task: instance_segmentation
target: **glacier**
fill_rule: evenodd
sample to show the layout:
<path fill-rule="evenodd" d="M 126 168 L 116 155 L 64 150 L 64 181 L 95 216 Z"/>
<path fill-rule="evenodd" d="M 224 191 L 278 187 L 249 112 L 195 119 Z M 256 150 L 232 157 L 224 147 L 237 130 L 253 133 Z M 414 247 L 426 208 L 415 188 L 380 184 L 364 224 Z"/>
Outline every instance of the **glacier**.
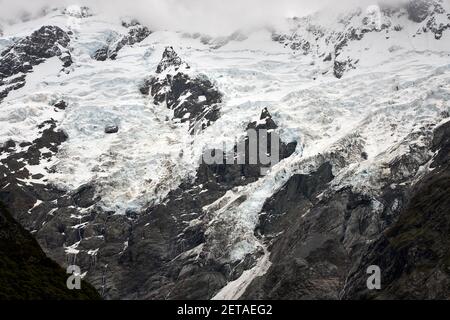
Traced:
<path fill-rule="evenodd" d="M 174 192 L 195 180 L 203 150 L 233 146 L 237 138 L 243 137 L 248 123 L 257 119 L 264 107 L 269 109 L 284 143 L 297 142 L 296 152 L 271 168 L 266 175 L 250 183 L 232 187 L 196 212 L 190 227 L 200 226 L 204 235 L 203 242 L 162 260 L 163 266 L 168 260 L 184 259 L 182 275 L 203 253 L 219 265 L 239 270 L 222 278 L 212 290 L 200 298 L 238 299 L 255 278 L 260 277 L 269 269 L 271 242 L 255 233 L 267 200 L 279 192 L 293 176 L 313 174 L 327 161 L 332 164 L 332 181 L 317 195 L 317 199 L 327 199 L 346 187 L 371 199 L 371 209 L 375 217 L 385 209 L 381 195 L 387 184 L 394 188 L 403 185 L 410 185 L 431 171 L 433 130 L 450 119 L 450 6 L 448 1 L 434 1 L 437 9 L 420 22 L 413 21 L 405 8 L 386 8 L 375 5 L 338 16 L 326 11 L 290 20 L 285 31 L 266 28 L 242 31 L 226 39 L 169 30 L 153 30 L 142 41 L 123 46 L 114 59 L 99 61 L 93 58 L 97 50 L 126 34 L 129 27 L 117 18 L 100 14 L 82 14 L 83 10 L 76 7 L 54 10 L 39 18 L 2 27 L 0 51 L 44 25 L 57 26 L 70 35 L 69 51 L 73 63 L 66 68 L 59 57 L 53 57 L 34 67 L 26 77 L 24 86 L 10 92 L 0 103 L 0 142 L 5 149 L 9 140 L 24 145 L 13 148 L 15 153 L 26 152 L 28 143 L 40 137 L 42 129 L 37 126 L 51 118 L 67 137 L 52 156 L 24 166 L 30 175 L 15 179 L 19 186 L 47 185 L 68 194 L 75 194 L 87 186 L 95 186 L 92 204 L 66 207 L 75 218 L 63 220 L 64 229 L 85 230 L 83 235 L 63 235 L 58 241 L 46 240 L 45 224 L 49 223 L 59 200 L 52 198 L 53 205 L 38 197 L 25 211 L 31 217 L 40 208 L 39 219 L 19 216 L 29 230 L 39 234 L 38 239 L 46 252 L 62 264 L 84 254 L 80 261 L 87 270 L 86 279 L 102 290 L 106 298 L 154 298 L 169 297 L 175 287 L 181 292 L 178 297 L 191 297 L 184 287 L 176 287 L 177 280 L 162 280 L 149 288 L 168 286 L 167 290 L 135 293 L 125 285 L 127 269 L 119 266 L 118 277 L 105 280 L 105 271 L 132 251 L 137 262 L 140 254 L 133 251 L 139 236 L 128 230 L 115 231 L 110 236 L 121 250 L 110 247 L 93 216 L 109 214 L 100 221 L 117 221 L 114 231 L 123 227 L 122 219 L 131 225 L 143 225 L 137 229 L 144 234 L 145 224 L 150 224 L 151 209 L 165 206 Z M 149 75 L 154 75 L 166 47 L 171 47 L 191 67 L 183 71 L 191 77 L 206 76 L 222 95 L 219 118 L 198 134 L 190 135 L 188 122 L 178 120 L 165 103 L 157 104 L 151 96 L 142 95 L 139 88 Z M 408 164 L 394 172 L 388 166 L 405 156 Z M 110 135 L 104 132 L 105 126 L 118 126 L 118 132 Z M 64 101 L 67 106 L 63 111 L 53 107 L 59 101 Z M 9 180 L 0 186 L 5 192 L 11 185 Z M 1 152 L 0 161 L 8 158 L 8 152 Z M 376 236 L 372 234 L 363 240 L 371 242 Z M 209 193 L 207 186 L 199 185 L 205 194 Z M 306 218 L 310 214 L 306 209 L 302 214 Z M 42 147 L 41 154 L 50 152 Z"/>

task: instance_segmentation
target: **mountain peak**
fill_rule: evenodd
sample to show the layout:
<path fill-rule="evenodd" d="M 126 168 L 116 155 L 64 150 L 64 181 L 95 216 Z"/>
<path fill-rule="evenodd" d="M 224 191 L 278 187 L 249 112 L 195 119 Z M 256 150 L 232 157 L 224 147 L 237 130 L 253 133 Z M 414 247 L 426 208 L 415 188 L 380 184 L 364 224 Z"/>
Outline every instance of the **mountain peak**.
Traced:
<path fill-rule="evenodd" d="M 172 46 L 167 46 L 169 47 L 166 47 L 163 53 L 162 58 L 157 68 L 156 73 L 161 73 L 171 67 L 174 67 L 176 71 L 182 66 L 189 68 L 188 64 L 182 61 L 182 60 L 175 51 Z"/>

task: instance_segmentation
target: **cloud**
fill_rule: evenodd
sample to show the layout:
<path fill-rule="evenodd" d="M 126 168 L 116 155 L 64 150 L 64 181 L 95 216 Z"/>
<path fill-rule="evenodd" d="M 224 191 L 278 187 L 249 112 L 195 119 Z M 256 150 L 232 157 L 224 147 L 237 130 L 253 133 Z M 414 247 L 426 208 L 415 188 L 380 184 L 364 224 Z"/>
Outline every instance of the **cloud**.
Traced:
<path fill-rule="evenodd" d="M 60 7 L 75 4 L 86 5 L 98 12 L 105 12 L 117 16 L 127 15 L 137 17 L 154 29 L 181 30 L 191 32 L 199 31 L 211 34 L 227 34 L 239 29 L 251 28 L 269 24 L 273 25 L 283 21 L 286 17 L 303 16 L 323 8 L 340 8 L 371 4 L 378 0 L 342 0 L 338 1 L 328 0 L 202 0 L 32 0 L 0 0 L 0 18 L 7 21 L 14 20 L 27 15 L 32 16 L 39 14 L 45 7 Z M 397 2 L 402 0 L 384 0 L 384 2 Z"/>
<path fill-rule="evenodd" d="M 323 3 L 328 2 L 328 0 L 318 0 L 313 4 L 309 1 L 299 0 L 295 1 L 291 0 L 229 0 L 225 1 L 221 0 L 165 0 L 163 1 L 156 0 L 152 1 L 141 1 L 136 5 L 140 6 L 140 14 L 149 23 L 153 23 L 159 27 L 169 29 L 178 29 L 190 31 L 206 30 L 210 33 L 229 33 L 238 29 L 255 27 L 263 24 L 274 23 L 288 16 L 299 15 L 304 15 L 320 8 Z"/>

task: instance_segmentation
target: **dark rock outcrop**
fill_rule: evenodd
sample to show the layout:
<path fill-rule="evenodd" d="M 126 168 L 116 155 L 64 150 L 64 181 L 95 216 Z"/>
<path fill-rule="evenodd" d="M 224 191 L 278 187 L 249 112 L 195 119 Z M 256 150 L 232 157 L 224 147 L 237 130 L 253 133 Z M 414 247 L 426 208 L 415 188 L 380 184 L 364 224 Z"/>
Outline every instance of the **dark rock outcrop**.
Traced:
<path fill-rule="evenodd" d="M 66 285 L 68 274 L 55 262 L 49 259 L 42 250 L 33 236 L 16 222 L 0 201 L 0 300 L 98 300 L 100 297 L 96 290 L 86 282 L 82 281 L 80 290 L 69 290 Z"/>
<path fill-rule="evenodd" d="M 172 47 L 167 47 L 164 52 L 162 59 L 158 66 L 156 71 L 157 75 L 146 80 L 140 88 L 141 93 L 151 95 L 157 104 L 166 103 L 167 107 L 174 111 L 174 117 L 184 122 L 189 121 L 189 130 L 191 134 L 197 134 L 219 118 L 219 105 L 222 101 L 222 95 L 208 78 L 203 75 L 199 75 L 192 77 L 182 71 L 190 67 L 176 54 Z M 163 73 L 169 69 L 171 72 Z"/>
<path fill-rule="evenodd" d="M 119 127 L 116 125 L 109 125 L 111 126 L 106 126 L 104 131 L 106 131 L 104 132 L 108 134 L 117 133 L 119 131 Z"/>
<path fill-rule="evenodd" d="M 32 71 L 33 67 L 40 64 L 49 58 L 57 56 L 63 63 L 63 67 L 69 67 L 72 63 L 72 59 L 69 50 L 70 39 L 67 33 L 57 26 L 44 26 L 33 32 L 31 35 L 18 40 L 11 46 L 3 51 L 0 55 L 0 99 L 6 97 L 9 92 L 20 88 L 25 85 L 25 74 Z"/>
<path fill-rule="evenodd" d="M 52 119 L 39 125 L 40 132 L 40 136 L 32 141 L 19 143 L 13 141 L 9 141 L 0 147 L 0 154 L 7 154 L 0 162 L 0 199 L 13 213 L 15 218 L 28 230 L 36 230 L 41 227 L 47 216 L 47 212 L 58 205 L 56 200 L 65 193 L 52 185 L 48 185 L 42 175 L 32 175 L 27 168 L 29 165 L 34 166 L 41 164 L 42 160 L 47 160 L 53 157 L 59 150 L 61 144 L 68 139 L 66 134 L 56 128 L 56 122 Z M 31 209 L 37 209 L 33 212 L 40 212 L 35 216 L 30 216 Z M 33 207 L 39 202 L 37 201 L 46 202 L 41 206 Z M 29 182 L 25 182 L 26 179 L 34 180 Z"/>
<path fill-rule="evenodd" d="M 305 202 L 310 203 L 314 201 L 314 196 L 326 186 L 334 177 L 332 173 L 332 169 L 331 164 L 327 162 L 322 165 L 317 171 L 309 175 L 299 174 L 293 176 L 278 193 L 269 199 L 265 204 L 262 210 L 263 213 L 260 218 L 257 232 L 269 237 L 283 231 L 287 227 L 280 218 L 284 215 L 294 211 L 299 211 L 305 206 Z M 284 222 L 292 222 L 284 220 Z"/>
<path fill-rule="evenodd" d="M 377 236 L 395 213 L 389 212 L 396 198 L 401 197 L 401 193 L 395 194 L 385 193 L 386 209 L 374 218 L 372 209 L 377 200 L 354 192 L 348 188 L 342 189 L 328 199 L 318 200 L 318 196 L 332 177 L 329 164 L 325 163 L 318 170 L 309 175 L 293 176 L 284 189 L 268 200 L 260 217 L 260 225 L 257 230 L 269 244 L 272 265 L 264 276 L 255 279 L 247 289 L 241 299 L 339 299 L 341 290 L 344 286 L 349 270 L 358 257 L 368 240 Z"/>
<path fill-rule="evenodd" d="M 121 36 L 115 39 L 110 43 L 107 44 L 103 47 L 98 49 L 93 55 L 93 59 L 100 61 L 104 61 L 108 59 L 116 60 L 118 52 L 126 46 L 131 46 L 138 43 L 142 42 L 146 38 L 152 33 L 147 27 L 142 25 L 137 22 L 132 23 L 127 23 L 123 25 L 128 28 L 127 34 Z"/>
<path fill-rule="evenodd" d="M 450 295 L 450 223 L 450 150 L 450 121 L 435 130 L 432 150 L 437 153 L 432 164 L 433 170 L 418 182 L 411 191 L 410 200 L 401 212 L 397 221 L 387 230 L 362 254 L 359 262 L 352 268 L 343 293 L 344 299 L 449 299 Z M 368 291 L 366 284 L 366 269 L 372 265 L 378 265 L 381 270 L 381 290 Z"/>
<path fill-rule="evenodd" d="M 272 33 L 272 40 L 276 42 L 278 42 L 284 45 L 284 47 L 288 47 L 295 52 L 300 52 L 304 55 L 308 55 L 311 51 L 311 43 L 307 40 L 296 34 L 295 33 L 291 35 L 285 35 L 276 33 Z M 316 36 L 320 36 L 320 34 L 315 34 Z"/>
<path fill-rule="evenodd" d="M 20 145 L 13 141 L 10 141 L 0 148 L 0 153 L 7 153 L 7 156 L 0 161 L 0 175 L 3 178 L 2 183 L 6 183 L 8 179 L 6 178 L 13 173 L 15 178 L 25 179 L 31 177 L 25 165 L 37 165 L 44 159 L 50 158 L 58 152 L 60 144 L 67 140 L 67 136 L 63 131 L 56 129 L 56 122 L 52 119 L 42 123 L 38 126 L 41 136 L 29 142 L 22 142 Z"/>
<path fill-rule="evenodd" d="M 94 53 L 93 58 L 94 59 L 100 61 L 105 61 L 108 59 L 109 49 L 109 48 L 110 47 L 106 46 L 99 49 Z"/>
<path fill-rule="evenodd" d="M 410 19 L 415 22 L 419 23 L 423 21 L 428 17 L 431 12 L 432 6 L 433 1 L 427 0 L 414 0 L 409 2 L 406 6 L 408 14 L 409 19 Z"/>
<path fill-rule="evenodd" d="M 343 77 L 344 73 L 350 69 L 355 69 L 355 66 L 351 59 L 349 59 L 345 61 L 341 61 L 335 60 L 334 63 L 333 74 L 334 72 L 335 77 L 339 79 Z M 357 60 L 356 63 L 358 62 Z"/>
<path fill-rule="evenodd" d="M 213 179 L 222 183 L 226 183 L 232 186 L 247 184 L 255 181 L 263 174 L 265 170 L 276 163 L 267 164 L 260 158 L 260 154 L 254 155 L 254 161 L 249 160 L 252 158 L 251 152 L 250 143 L 254 143 L 256 147 L 255 150 L 265 150 L 269 159 L 272 155 L 272 136 L 274 133 L 270 130 L 274 130 L 278 128 L 267 108 L 262 111 L 259 121 L 252 122 L 247 125 L 247 130 L 254 129 L 256 134 L 256 141 L 251 141 L 248 135 L 241 142 L 243 145 L 243 150 L 238 150 L 236 145 L 230 155 L 218 149 L 204 151 L 212 155 L 218 153 L 222 153 L 223 163 L 206 164 L 202 163 L 198 169 L 200 183 Z M 297 142 L 284 143 L 279 137 L 274 137 L 278 139 L 278 160 L 282 160 L 291 156 L 295 151 L 297 146 Z M 261 130 L 266 130 L 267 136 L 265 145 L 262 145 L 259 134 Z M 239 163 L 238 158 L 244 156 L 244 163 Z M 234 159 L 231 164 L 226 159 Z M 238 153 L 244 151 L 242 156 Z"/>
<path fill-rule="evenodd" d="M 67 107 L 67 103 L 63 100 L 62 100 L 58 101 L 58 102 L 54 104 L 54 107 L 60 110 L 65 110 Z"/>
<path fill-rule="evenodd" d="M 167 69 L 171 67 L 176 71 L 178 71 L 180 67 L 184 66 L 185 68 L 189 69 L 189 65 L 181 60 L 181 59 L 178 55 L 174 50 L 173 47 L 167 47 L 163 53 L 163 55 L 161 60 L 157 67 L 156 72 L 157 73 L 161 73 Z"/>
<path fill-rule="evenodd" d="M 21 75 L 16 77 L 12 77 L 11 79 L 6 79 L 2 80 L 0 77 L 0 101 L 6 97 L 9 93 L 10 92 L 14 90 L 17 90 L 25 86 L 25 81 L 26 75 L 22 74 Z"/>
<path fill-rule="evenodd" d="M 357 193 L 349 187 L 326 193 L 327 183 L 333 179 L 330 165 L 324 162 L 317 170 L 307 175 L 294 175 L 279 192 L 266 201 L 256 233 L 267 243 L 272 265 L 264 275 L 253 280 L 241 299 L 374 299 L 447 299 L 449 295 L 448 236 L 448 225 L 449 159 L 448 133 L 450 127 L 449 123 L 436 129 L 430 148 L 437 153 L 431 165 L 437 167 L 414 185 L 400 183 L 405 177 L 396 173 L 402 171 L 393 160 L 390 164 L 391 175 L 386 180 L 380 194 L 374 195 Z M 365 282 L 369 276 L 366 272 L 369 265 L 378 265 L 382 272 L 382 290 L 369 291 Z M 412 154 L 400 157 L 407 164 L 407 157 L 416 157 Z M 414 164 L 411 170 L 418 171 Z M 392 188 L 392 182 L 397 186 Z"/>

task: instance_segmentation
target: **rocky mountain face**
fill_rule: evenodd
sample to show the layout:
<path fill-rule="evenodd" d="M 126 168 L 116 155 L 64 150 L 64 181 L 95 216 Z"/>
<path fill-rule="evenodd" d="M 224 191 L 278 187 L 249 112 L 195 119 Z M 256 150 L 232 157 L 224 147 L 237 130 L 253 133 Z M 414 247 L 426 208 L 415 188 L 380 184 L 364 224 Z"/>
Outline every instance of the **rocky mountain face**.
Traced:
<path fill-rule="evenodd" d="M 172 47 L 167 47 L 164 52 L 161 61 L 158 65 L 156 71 L 157 76 L 151 78 L 146 80 L 140 90 L 144 94 L 151 94 L 155 103 L 160 104 L 164 102 L 168 107 L 174 111 L 174 117 L 183 122 L 189 121 L 190 125 L 190 133 L 194 134 L 204 129 L 219 118 L 219 109 L 218 105 L 222 102 L 222 94 L 218 91 L 207 77 L 203 75 L 197 75 L 193 77 L 182 71 L 190 69 L 189 65 L 181 60 Z"/>
<path fill-rule="evenodd" d="M 47 258 L 34 237 L 16 222 L 5 208 L 3 204 L 0 203 L 0 290 L 0 300 L 97 300 L 101 298 L 93 286 L 84 281 L 81 282 L 81 290 L 69 290 L 66 286 L 67 274 L 57 263 Z"/>
<path fill-rule="evenodd" d="M 121 23 L 123 27 L 127 28 L 127 33 L 124 35 L 119 35 L 108 40 L 108 44 L 103 47 L 99 49 L 94 53 L 93 58 L 100 61 L 104 61 L 107 59 L 116 59 L 118 53 L 122 48 L 126 46 L 130 46 L 138 43 L 142 41 L 150 35 L 151 31 L 147 27 L 143 26 L 138 22 L 134 20 L 130 22 L 125 21 Z"/>
<path fill-rule="evenodd" d="M 402 169 L 394 162 L 389 163 L 390 177 L 385 177 L 383 185 L 378 195 L 361 194 L 347 187 L 336 190 L 331 194 L 326 190 L 334 177 L 332 173 L 333 161 L 325 160 L 318 170 L 308 175 L 294 175 L 282 189 L 265 203 L 263 208 L 264 214 L 259 226 L 259 231 L 269 239 L 272 265 L 264 276 L 257 279 L 248 287 L 242 298 L 281 299 L 377 299 L 446 299 L 448 295 L 448 272 L 446 244 L 448 221 L 448 207 L 445 192 L 450 185 L 445 172 L 448 168 L 448 142 L 446 137 L 449 126 L 449 121 L 435 130 L 434 137 L 428 142 L 430 150 L 439 152 L 428 160 L 433 168 L 440 162 L 439 168 L 424 176 L 415 185 L 401 184 L 406 179 L 395 180 L 398 170 L 412 170 L 423 163 L 414 164 L 415 160 L 410 157 L 402 159 Z M 372 265 L 378 265 L 383 271 L 383 286 L 381 291 L 370 291 L 366 285 L 366 269 Z M 428 290 L 423 290 L 425 283 Z"/>
<path fill-rule="evenodd" d="M 387 40 L 401 36 L 405 37 L 406 20 L 414 22 L 412 29 L 414 33 L 407 35 L 414 37 L 426 33 L 432 34 L 436 40 L 441 39 L 443 33 L 450 28 L 450 16 L 444 7 L 447 3 L 443 0 L 420 0 L 406 2 L 405 6 L 391 6 L 387 4 L 370 6 L 364 10 L 359 8 L 338 18 L 337 23 L 329 28 L 317 23 L 315 17 L 295 18 L 292 21 L 291 33 L 285 34 L 274 32 L 272 36 L 274 40 L 283 44 L 293 50 L 305 55 L 315 55 L 328 65 L 322 72 L 332 72 L 337 78 L 341 78 L 346 71 L 356 68 L 361 61 L 360 55 L 352 49 L 354 43 L 369 37 L 374 33 L 378 33 Z M 396 50 L 394 46 L 389 50 Z"/>
<path fill-rule="evenodd" d="M 132 19 L 102 21 L 87 8 L 69 8 L 53 11 L 41 19 L 46 25 L 28 24 L 29 36 L 17 37 L 14 28 L 6 26 L 1 36 L 0 77 L 0 199 L 18 222 L 32 234 L 47 255 L 62 266 L 77 264 L 104 299 L 368 299 L 449 298 L 448 223 L 450 81 L 449 65 L 450 11 L 445 0 L 414 0 L 402 7 L 374 6 L 355 10 L 333 19 L 321 13 L 289 21 L 290 30 L 264 30 L 244 35 L 239 33 L 219 38 L 150 29 Z M 378 265 L 382 273 L 382 290 L 371 291 L 366 288 L 367 266 Z M 251 160 L 253 147 L 266 151 Z M 279 160 L 268 164 L 262 160 L 274 156 Z M 2 242 L 7 250 L 16 245 L 10 241 Z M 217 161 L 206 161 L 205 154 Z"/>
<path fill-rule="evenodd" d="M 252 164 L 248 163 L 243 164 L 210 164 L 204 163 L 200 164 L 194 182 L 184 183 L 177 189 L 171 192 L 162 204 L 148 209 L 145 214 L 137 218 L 130 233 L 127 250 L 121 258 L 118 268 L 111 271 L 114 276 L 121 276 L 120 285 L 124 286 L 123 290 L 131 293 L 130 298 L 149 299 L 209 299 L 229 281 L 236 279 L 245 269 L 255 263 L 255 257 L 249 255 L 243 260 L 230 265 L 227 247 L 230 241 L 239 241 L 239 239 L 229 239 L 227 233 L 228 225 L 215 225 L 212 217 L 204 207 L 221 205 L 217 203 L 228 192 L 234 188 L 252 183 L 260 178 L 262 164 Z M 289 157 L 295 149 L 295 143 L 288 146 L 281 142 L 280 159 Z M 275 124 L 266 110 L 265 123 L 257 129 L 267 129 L 267 123 Z M 210 224 L 214 225 L 214 231 L 207 230 Z M 238 198 L 233 205 L 238 204 L 244 200 Z M 224 151 L 214 150 L 215 154 Z"/>
<path fill-rule="evenodd" d="M 2 159 L 2 180 L 0 198 L 14 211 L 17 218 L 26 227 L 31 230 L 49 252 L 51 257 L 66 264 L 75 264 L 89 270 L 91 283 L 100 288 L 102 296 L 110 298 L 156 299 L 175 298 L 187 298 L 192 299 L 211 298 L 229 279 L 233 279 L 250 263 L 254 263 L 254 258 L 249 255 L 249 260 L 231 267 L 220 255 L 224 253 L 217 242 L 227 245 L 228 238 L 222 239 L 222 231 L 212 235 L 205 235 L 210 218 L 202 208 L 212 204 L 233 188 L 256 181 L 261 175 L 262 163 L 248 164 L 249 142 L 246 137 L 246 164 L 200 164 L 195 179 L 191 182 L 187 181 L 168 194 L 163 203 L 140 212 L 128 210 L 124 215 L 115 215 L 95 205 L 100 201 L 94 184 L 80 186 L 77 190 L 69 192 L 59 189 L 55 186 L 37 183 L 23 184 L 21 179 L 39 179 L 43 176 L 34 176 L 26 169 L 26 165 L 38 165 L 58 152 L 59 146 L 69 137 L 62 131 L 55 130 L 56 120 L 50 120 L 39 125 L 41 136 L 30 143 L 17 144 L 11 140 L 4 144 L 1 152 L 7 156 Z M 180 105 L 194 114 L 194 124 L 209 112 L 205 110 L 211 102 L 218 103 L 221 95 L 206 78 L 192 78 L 178 71 L 181 66 L 188 67 L 171 48 L 166 48 L 156 73 L 161 74 L 166 71 L 168 90 L 156 84 L 151 88 L 156 97 L 163 92 L 161 98 L 154 98 L 157 102 L 170 101 L 167 106 Z M 264 108 L 259 120 L 249 123 L 246 127 L 256 130 L 273 130 L 278 128 L 268 110 Z M 296 141 L 286 144 L 280 140 L 280 160 L 289 157 L 295 151 Z M 205 250 L 218 257 L 198 256 L 198 246 L 212 246 Z M 67 104 L 60 100 L 52 106 L 56 112 L 66 110 Z M 95 208 L 96 212 L 86 215 L 82 212 L 88 208 Z M 185 79 L 181 86 L 175 82 L 178 75 Z M 65 248 L 68 239 L 75 244 Z M 208 97 L 204 100 L 197 98 L 202 94 Z M 175 71 L 175 76 L 168 74 L 168 70 Z M 209 152 L 216 153 L 225 151 L 218 149 Z M 188 96 L 186 100 L 179 99 L 181 95 Z M 271 150 L 269 137 L 267 150 Z M 180 114 L 174 111 L 174 119 Z M 104 254 L 98 256 L 100 249 Z"/>
<path fill-rule="evenodd" d="M 422 178 L 408 193 L 408 201 L 400 212 L 397 220 L 375 241 L 361 254 L 358 266 L 352 267 L 346 284 L 344 288 L 342 298 L 349 299 L 448 299 L 449 277 L 450 272 L 449 247 L 449 199 L 448 194 L 449 190 L 450 122 L 446 122 L 436 129 L 431 148 L 435 153 L 431 166 L 433 170 Z M 368 265 L 377 265 L 388 271 L 383 281 L 383 290 L 375 292 L 370 292 L 361 280 Z"/>
<path fill-rule="evenodd" d="M 42 63 L 48 59 L 56 56 L 60 58 L 63 63 L 63 67 L 69 67 L 72 63 L 70 52 L 68 50 L 70 39 L 67 33 L 57 26 L 44 26 L 33 32 L 31 35 L 19 40 L 13 45 L 0 53 L 0 86 L 2 87 L 0 93 L 0 101 L 7 96 L 10 91 L 22 88 L 25 84 L 26 74 L 32 71 L 33 67 Z"/>

